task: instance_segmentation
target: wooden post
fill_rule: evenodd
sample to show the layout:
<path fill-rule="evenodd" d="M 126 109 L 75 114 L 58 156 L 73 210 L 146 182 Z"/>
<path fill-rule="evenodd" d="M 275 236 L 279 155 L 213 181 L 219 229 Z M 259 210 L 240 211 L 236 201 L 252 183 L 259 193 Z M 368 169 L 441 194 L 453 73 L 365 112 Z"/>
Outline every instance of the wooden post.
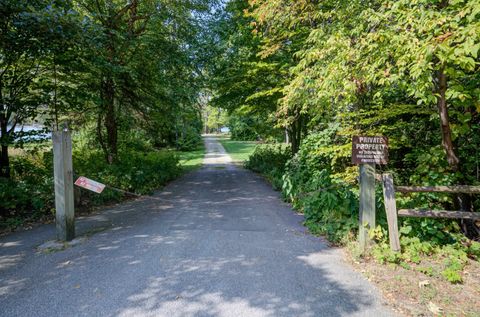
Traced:
<path fill-rule="evenodd" d="M 398 227 L 397 212 L 395 196 L 395 191 L 392 174 L 382 174 L 382 183 L 384 199 L 384 203 L 387 217 L 389 236 L 391 250 L 396 251 L 400 251 L 400 245 Z"/>
<path fill-rule="evenodd" d="M 81 206 L 82 196 L 81 198 L 82 194 L 80 187 L 76 186 L 74 186 L 74 208 L 80 207 Z"/>
<path fill-rule="evenodd" d="M 359 213 L 360 211 L 359 220 L 359 244 L 362 251 L 365 250 L 369 240 L 368 233 L 369 229 L 375 228 L 375 164 L 359 164 L 360 176 L 360 206 Z"/>
<path fill-rule="evenodd" d="M 72 144 L 70 131 L 66 129 L 59 131 L 54 131 L 52 134 L 54 158 L 54 170 L 55 192 L 56 223 L 57 237 L 59 240 L 66 241 L 72 240 L 75 236 L 74 209 L 73 180 L 72 155 Z"/>

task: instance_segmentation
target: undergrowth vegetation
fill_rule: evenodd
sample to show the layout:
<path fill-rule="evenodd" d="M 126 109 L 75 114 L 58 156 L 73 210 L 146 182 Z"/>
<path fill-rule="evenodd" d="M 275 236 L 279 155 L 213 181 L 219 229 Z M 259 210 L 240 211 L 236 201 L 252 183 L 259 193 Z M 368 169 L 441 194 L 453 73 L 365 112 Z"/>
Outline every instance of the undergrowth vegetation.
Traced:
<path fill-rule="evenodd" d="M 335 243 L 346 244 L 358 235 L 358 168 L 351 163 L 352 137 L 357 136 L 388 136 L 388 164 L 379 166 L 377 171 L 392 173 L 396 185 L 411 186 L 460 185 L 480 186 L 480 106 L 479 97 L 480 7 L 478 1 L 406 1 L 309 1 L 231 0 L 226 7 L 227 14 L 218 31 L 220 42 L 217 65 L 211 68 L 213 97 L 210 104 L 227 110 L 236 126 L 232 126 L 236 137 L 253 137 L 265 141 L 288 141 L 293 156 L 283 155 L 277 147 L 269 145 L 258 148 L 246 164 L 248 168 L 264 174 L 294 207 L 305 214 L 306 224 L 312 232 L 323 234 Z M 371 232 L 376 242 L 369 255 L 381 262 L 415 268 L 436 259 L 438 265 L 431 273 L 458 284 L 464 276 L 464 267 L 469 261 L 478 260 L 478 242 L 467 239 L 480 239 L 480 222 L 453 220 L 399 218 L 402 253 L 391 254 L 387 245 L 386 222 L 381 187 L 377 185 L 376 220 L 378 227 Z M 479 213 L 480 197 L 431 193 L 414 193 L 397 197 L 397 207 L 434 210 L 462 210 Z M 250 132 L 242 135 L 236 131 Z"/>
<path fill-rule="evenodd" d="M 354 246 L 358 231 L 359 192 L 356 177 L 358 173 L 355 167 L 346 167 L 346 162 L 339 158 L 334 146 L 340 137 L 335 132 L 334 128 L 318 133 L 313 133 L 306 137 L 296 155 L 292 156 L 289 148 L 282 145 L 258 145 L 254 152 L 245 164 L 247 168 L 264 175 L 276 189 L 281 190 L 285 199 L 292 203 L 293 207 L 305 214 L 305 224 L 312 233 L 324 235 L 334 244 L 351 246 L 354 255 L 357 251 Z M 369 233 L 375 243 L 366 256 L 371 257 L 381 263 L 391 263 L 432 276 L 448 280 L 452 283 L 461 283 L 463 279 L 463 271 L 469 261 L 478 261 L 480 257 L 480 243 L 467 239 L 462 233 L 458 222 L 454 220 L 408 218 L 398 218 L 402 252 L 392 252 L 389 246 L 386 217 L 383 202 L 383 197 L 380 184 L 377 184 L 376 218 L 378 226 Z M 417 194 L 410 196 L 405 196 L 398 200 L 399 207 L 426 206 L 439 208 L 446 203 L 450 203 L 452 197 L 427 194 Z"/>
<path fill-rule="evenodd" d="M 210 29 L 205 27 L 215 22 L 216 0 L 153 1 L 1 0 L 0 5 L 1 18 L 0 32 L 0 231 L 43 218 L 51 219 L 53 211 L 53 191 L 51 141 L 33 145 L 38 141 L 50 138 L 50 132 L 67 128 L 73 132 L 73 162 L 75 174 L 86 176 L 122 190 L 143 194 L 149 193 L 180 174 L 179 159 L 191 168 L 197 167 L 199 159 L 196 155 L 186 158 L 185 151 L 196 151 L 200 142 L 203 120 L 201 111 L 209 98 L 205 91 L 204 61 L 210 59 L 212 47 L 208 41 Z M 75 190 L 77 210 L 122 199 L 125 194 L 107 188 L 101 195 Z"/>
<path fill-rule="evenodd" d="M 276 190 L 282 189 L 282 177 L 285 171 L 285 163 L 291 156 L 291 152 L 290 147 L 278 144 L 265 144 L 257 147 L 245 163 L 245 167 L 263 175 L 268 179 Z"/>
<path fill-rule="evenodd" d="M 74 179 L 81 175 L 108 185 L 102 193 L 98 194 L 75 187 L 75 202 L 77 211 L 88 211 L 93 207 L 123 200 L 130 195 L 111 188 L 115 188 L 141 195 L 150 194 L 155 190 L 182 174 L 184 170 L 190 170 L 198 165 L 198 157 L 203 155 L 203 148 L 198 148 L 198 142 L 191 145 L 196 147 L 195 157 L 190 155 L 184 162 L 187 166 L 183 168 L 180 164 L 180 159 L 185 158 L 187 153 L 168 149 L 157 149 L 139 136 L 131 135 L 122 142 L 117 161 L 112 164 L 106 162 L 102 151 L 92 145 L 92 138 L 79 132 L 74 138 L 73 160 L 74 174 Z M 12 157 L 12 175 L 10 179 L 0 178 L 0 230 L 12 229 L 34 221 L 52 219 L 54 215 L 53 152 L 44 145 L 40 147 L 33 147 L 21 155 Z"/>

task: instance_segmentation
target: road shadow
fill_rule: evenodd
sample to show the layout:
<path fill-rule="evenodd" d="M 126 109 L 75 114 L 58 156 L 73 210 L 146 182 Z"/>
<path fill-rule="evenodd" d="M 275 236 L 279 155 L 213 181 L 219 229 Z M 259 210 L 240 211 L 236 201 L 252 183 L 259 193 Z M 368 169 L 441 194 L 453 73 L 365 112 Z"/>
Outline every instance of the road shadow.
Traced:
<path fill-rule="evenodd" d="M 328 246 L 323 239 L 309 235 L 301 224 L 303 217 L 294 213 L 261 177 L 241 168 L 227 169 L 203 168 L 171 183 L 162 191 L 149 198 L 141 199 L 110 208 L 101 213 L 78 221 L 78 230 L 85 233 L 94 228 L 103 228 L 80 245 L 55 253 L 37 253 L 33 242 L 45 239 L 53 231 L 39 230 L 0 239 L 0 316 L 208 316 L 371 316 L 394 315 L 382 306 L 380 297 L 372 286 L 343 262 L 341 252 Z"/>

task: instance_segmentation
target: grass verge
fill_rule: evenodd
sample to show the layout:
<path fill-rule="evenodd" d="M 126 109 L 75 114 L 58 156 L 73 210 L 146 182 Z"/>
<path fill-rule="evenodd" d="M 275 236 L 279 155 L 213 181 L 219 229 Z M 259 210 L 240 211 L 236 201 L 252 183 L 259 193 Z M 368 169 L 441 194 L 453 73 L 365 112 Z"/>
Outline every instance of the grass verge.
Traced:
<path fill-rule="evenodd" d="M 236 141 L 229 139 L 219 139 L 220 142 L 225 149 L 232 158 L 235 163 L 242 163 L 246 161 L 254 151 L 257 144 L 257 142 L 251 141 Z"/>
<path fill-rule="evenodd" d="M 203 160 L 205 153 L 205 148 L 203 144 L 202 142 L 202 144 L 198 146 L 195 150 L 191 151 L 181 151 L 177 152 L 178 155 L 180 159 L 180 165 L 181 165 L 185 172 L 187 172 L 200 168 L 202 165 Z"/>

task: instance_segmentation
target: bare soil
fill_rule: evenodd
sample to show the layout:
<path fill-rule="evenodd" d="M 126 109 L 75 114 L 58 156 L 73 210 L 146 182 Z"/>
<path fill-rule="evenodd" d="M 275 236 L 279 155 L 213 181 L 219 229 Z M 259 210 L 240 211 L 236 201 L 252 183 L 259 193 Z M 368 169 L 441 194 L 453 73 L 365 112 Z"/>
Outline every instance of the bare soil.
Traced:
<path fill-rule="evenodd" d="M 389 304 L 397 311 L 408 316 L 480 316 L 480 263 L 475 261 L 469 261 L 462 274 L 464 280 L 462 284 L 453 284 L 438 276 L 433 276 L 422 273 L 417 269 L 429 267 L 434 269 L 442 264 L 435 260 L 424 261 L 418 265 L 412 265 L 407 269 L 397 264 L 380 264 L 371 258 L 355 259 L 350 252 L 345 250 L 347 261 L 358 271 L 362 273 L 367 279 L 378 287 Z"/>

